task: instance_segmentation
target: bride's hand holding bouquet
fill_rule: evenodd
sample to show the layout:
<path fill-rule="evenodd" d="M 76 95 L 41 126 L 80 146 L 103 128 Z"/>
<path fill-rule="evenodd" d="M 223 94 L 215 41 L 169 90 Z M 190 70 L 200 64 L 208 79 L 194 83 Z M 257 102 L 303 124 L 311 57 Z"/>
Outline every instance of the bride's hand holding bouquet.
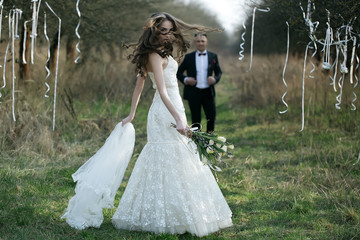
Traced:
<path fill-rule="evenodd" d="M 176 125 L 174 126 L 179 133 L 186 136 L 186 132 L 188 131 L 189 127 L 182 119 L 178 119 L 177 121 L 176 119 Z"/>
<path fill-rule="evenodd" d="M 227 156 L 232 158 L 232 154 L 228 151 L 234 149 L 234 145 L 228 142 L 225 137 L 219 136 L 213 133 L 202 132 L 197 128 L 190 128 L 188 127 L 183 135 L 187 136 L 191 141 L 195 143 L 201 162 L 208 165 L 212 170 L 217 171 L 221 171 L 221 168 L 217 165 L 221 164 L 225 164 L 223 157 Z M 171 127 L 178 129 L 177 125 L 171 123 Z"/>

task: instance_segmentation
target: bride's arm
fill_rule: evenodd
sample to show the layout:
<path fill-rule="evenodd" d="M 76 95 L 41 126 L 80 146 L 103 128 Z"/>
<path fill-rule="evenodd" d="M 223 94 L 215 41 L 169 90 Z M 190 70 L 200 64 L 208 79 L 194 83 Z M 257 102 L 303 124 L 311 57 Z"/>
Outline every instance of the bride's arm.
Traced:
<path fill-rule="evenodd" d="M 127 123 L 132 121 L 134 118 L 135 114 L 138 104 L 142 91 L 144 86 L 145 78 L 139 75 L 138 75 L 135 88 L 132 96 L 132 100 L 130 113 L 126 118 L 122 120 L 122 124 L 123 126 Z"/>
<path fill-rule="evenodd" d="M 155 81 L 161 98 L 164 103 L 166 107 L 174 118 L 176 122 L 176 128 L 178 132 L 184 135 L 185 135 L 186 127 L 186 122 L 182 119 L 180 115 L 174 106 L 168 95 L 163 74 L 163 59 L 159 54 L 155 53 L 151 53 L 149 56 L 149 62 L 150 68 L 154 74 Z"/>

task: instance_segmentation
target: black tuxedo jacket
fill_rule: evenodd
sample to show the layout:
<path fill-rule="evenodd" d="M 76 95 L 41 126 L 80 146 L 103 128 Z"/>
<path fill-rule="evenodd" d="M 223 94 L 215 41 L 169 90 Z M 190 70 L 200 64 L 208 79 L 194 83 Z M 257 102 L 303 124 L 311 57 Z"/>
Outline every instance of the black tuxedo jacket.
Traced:
<path fill-rule="evenodd" d="M 190 100 L 193 95 L 197 94 L 196 88 L 197 87 L 184 84 L 184 81 L 185 77 L 191 77 L 195 78 L 196 80 L 196 72 L 197 74 L 195 61 L 196 59 L 196 51 L 195 51 L 185 55 L 185 57 L 183 61 L 180 65 L 177 72 L 177 76 L 178 80 L 182 82 L 185 86 L 184 89 L 184 99 Z M 213 85 L 210 85 L 212 96 L 215 97 L 215 90 L 214 85 L 220 81 L 220 80 L 222 73 L 221 69 L 219 65 L 218 59 L 216 54 L 211 52 L 207 51 L 208 56 L 208 71 L 207 75 L 212 76 L 216 79 L 216 83 Z M 186 72 L 186 76 L 184 74 L 185 70 Z"/>

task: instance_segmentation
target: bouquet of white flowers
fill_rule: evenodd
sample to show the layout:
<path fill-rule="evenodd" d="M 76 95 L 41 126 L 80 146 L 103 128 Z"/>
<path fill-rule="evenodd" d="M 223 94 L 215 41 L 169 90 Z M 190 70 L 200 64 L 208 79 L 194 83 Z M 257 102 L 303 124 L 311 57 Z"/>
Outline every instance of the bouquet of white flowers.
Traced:
<path fill-rule="evenodd" d="M 221 171 L 221 168 L 217 165 L 221 164 L 225 164 L 222 158 L 225 156 L 232 157 L 232 154 L 227 150 L 230 149 L 230 150 L 234 149 L 234 145 L 228 142 L 225 137 L 219 136 L 213 133 L 202 132 L 197 128 L 190 128 L 186 133 L 187 137 L 191 139 L 195 143 L 201 162 L 208 165 L 212 170 L 217 171 Z M 172 127 L 176 128 L 176 124 L 171 124 Z"/>

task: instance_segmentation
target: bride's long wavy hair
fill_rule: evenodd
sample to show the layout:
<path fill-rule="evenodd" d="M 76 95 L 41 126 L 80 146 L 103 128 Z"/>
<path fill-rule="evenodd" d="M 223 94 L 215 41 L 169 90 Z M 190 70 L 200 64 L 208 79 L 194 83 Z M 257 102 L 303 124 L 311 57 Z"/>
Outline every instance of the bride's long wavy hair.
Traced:
<path fill-rule="evenodd" d="M 129 44 L 124 44 L 125 47 L 134 49 L 132 53 L 126 57 L 134 64 L 136 64 L 136 72 L 143 76 L 147 76 L 147 71 L 146 67 L 148 63 L 148 57 L 150 53 L 156 52 L 163 58 L 172 55 L 173 49 L 173 45 L 177 45 L 177 55 L 181 59 L 186 51 L 190 46 L 190 41 L 185 38 L 188 34 L 182 32 L 188 30 L 192 31 L 203 32 L 215 31 L 218 29 L 213 29 L 199 25 L 193 25 L 186 23 L 182 20 L 178 19 L 167 13 L 163 12 L 159 12 L 152 15 L 146 22 L 143 28 L 143 32 L 137 43 Z M 173 36 L 171 41 L 162 46 L 159 42 L 159 36 L 161 33 L 159 27 L 164 20 L 172 21 L 173 27 Z"/>

